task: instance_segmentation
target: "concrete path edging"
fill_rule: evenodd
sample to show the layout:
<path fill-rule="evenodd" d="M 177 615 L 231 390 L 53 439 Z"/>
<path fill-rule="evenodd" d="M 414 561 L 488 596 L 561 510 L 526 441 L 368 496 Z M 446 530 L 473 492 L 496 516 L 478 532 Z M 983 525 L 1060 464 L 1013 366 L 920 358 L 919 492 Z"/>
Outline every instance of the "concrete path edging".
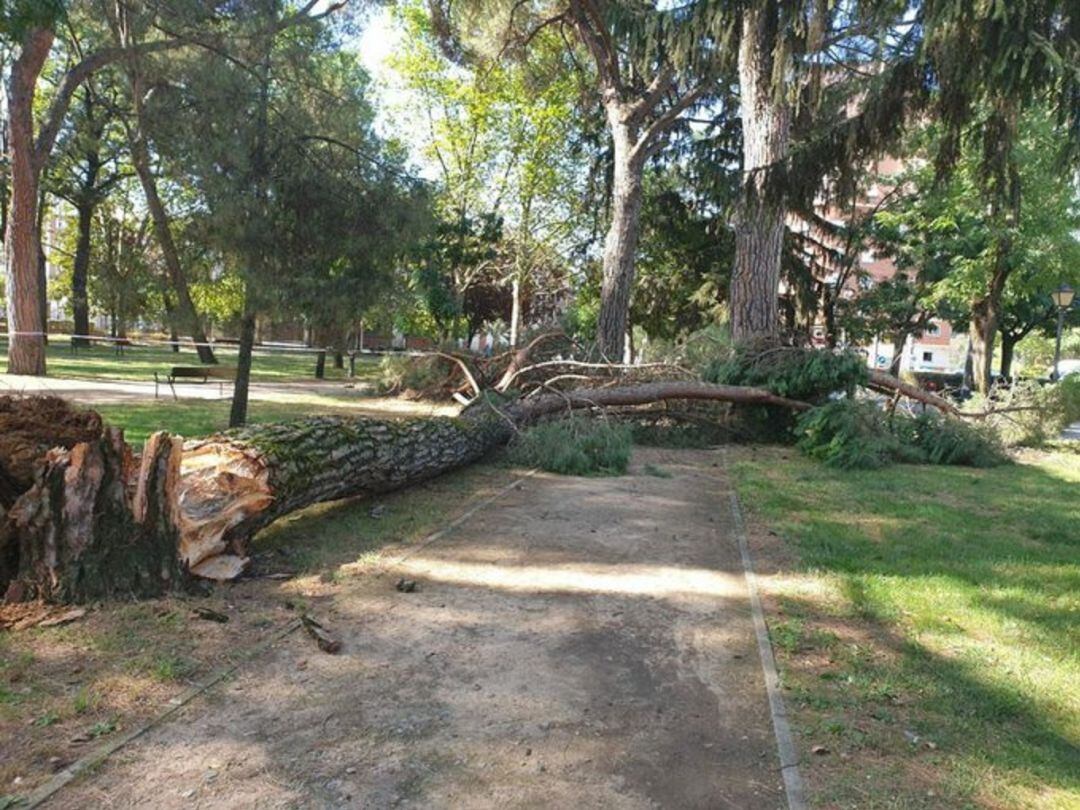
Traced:
<path fill-rule="evenodd" d="M 731 485 L 730 500 L 735 529 L 746 582 L 750 597 L 753 621 L 776 740 L 783 781 L 789 810 L 807 810 L 808 806 L 797 753 L 788 721 L 773 650 L 765 621 L 755 572 L 750 554 L 740 502 L 732 480 Z M 723 453 L 724 466 L 730 481 L 730 472 L 726 449 Z"/>

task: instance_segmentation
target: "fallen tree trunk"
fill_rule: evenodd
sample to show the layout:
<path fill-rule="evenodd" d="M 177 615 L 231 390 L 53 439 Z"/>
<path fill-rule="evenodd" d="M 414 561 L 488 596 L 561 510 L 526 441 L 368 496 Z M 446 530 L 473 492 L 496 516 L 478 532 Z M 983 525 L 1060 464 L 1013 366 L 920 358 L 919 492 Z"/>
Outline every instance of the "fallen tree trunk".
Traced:
<path fill-rule="evenodd" d="M 159 432 L 150 438 L 137 468 L 118 430 L 106 429 L 98 439 L 50 452 L 34 484 L 9 510 L 4 525 L 18 539 L 18 573 L 8 589 L 8 596 L 78 602 L 113 596 L 148 596 L 181 587 L 191 575 L 223 581 L 240 575 L 247 563 L 248 542 L 257 531 L 279 518 L 312 504 L 398 489 L 471 462 L 510 439 L 519 427 L 567 409 L 639 405 L 668 400 L 697 400 L 780 405 L 799 410 L 811 407 L 758 389 L 693 382 L 659 383 L 557 392 L 497 404 L 483 397 L 457 417 L 401 421 L 340 417 L 317 417 L 282 424 L 254 425 L 181 445 L 180 439 Z"/>

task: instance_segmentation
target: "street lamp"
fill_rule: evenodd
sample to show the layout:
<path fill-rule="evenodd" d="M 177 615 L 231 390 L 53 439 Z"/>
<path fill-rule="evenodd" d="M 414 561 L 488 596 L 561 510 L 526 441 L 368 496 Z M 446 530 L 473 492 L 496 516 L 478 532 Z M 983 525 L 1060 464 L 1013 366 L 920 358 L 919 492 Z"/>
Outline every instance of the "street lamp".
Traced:
<path fill-rule="evenodd" d="M 1057 381 L 1059 377 L 1059 368 L 1061 348 L 1061 344 L 1065 313 L 1073 303 L 1075 292 L 1068 284 L 1062 284 L 1050 294 L 1058 312 L 1057 329 L 1054 361 L 1053 380 Z"/>

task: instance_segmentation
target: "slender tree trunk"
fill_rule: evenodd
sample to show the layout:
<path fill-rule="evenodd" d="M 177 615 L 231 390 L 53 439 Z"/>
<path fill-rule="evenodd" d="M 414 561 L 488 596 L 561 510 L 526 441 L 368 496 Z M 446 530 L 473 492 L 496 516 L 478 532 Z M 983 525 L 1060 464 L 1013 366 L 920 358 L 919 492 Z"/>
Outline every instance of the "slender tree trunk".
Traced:
<path fill-rule="evenodd" d="M 516 273 L 512 281 L 512 304 L 510 324 L 510 349 L 518 348 L 521 314 L 521 284 L 519 276 Z"/>
<path fill-rule="evenodd" d="M 835 349 L 838 344 L 839 336 L 836 321 L 836 300 L 830 285 L 825 284 L 822 295 L 822 310 L 826 335 L 826 344 L 829 349 Z"/>
<path fill-rule="evenodd" d="M 255 334 L 255 326 L 256 316 L 252 313 L 246 311 L 241 320 L 237 368 L 230 414 L 229 427 L 239 427 L 246 423 L 252 356 Z"/>
<path fill-rule="evenodd" d="M 890 363 L 889 374 L 895 377 L 899 377 L 903 359 L 903 351 L 907 341 L 908 333 L 901 333 L 894 337 L 892 344 L 893 352 Z"/>
<path fill-rule="evenodd" d="M 217 360 L 210 346 L 194 305 L 173 236 L 169 217 L 159 194 L 151 166 L 150 154 L 141 120 L 141 102 L 137 100 L 139 89 L 138 82 L 132 78 L 132 86 L 137 118 L 135 127 L 127 129 L 132 161 L 141 184 L 171 285 L 177 297 L 176 312 L 179 319 L 192 335 L 200 361 L 205 364 L 216 364 Z"/>
<path fill-rule="evenodd" d="M 1011 249 L 1011 239 L 1007 232 L 999 238 L 997 265 L 985 296 L 972 304 L 969 331 L 971 341 L 974 382 L 976 389 L 984 395 L 989 392 L 992 384 L 992 367 L 994 344 L 1000 321 L 1001 302 L 1009 272 L 1009 256 Z"/>
<path fill-rule="evenodd" d="M 32 29 L 24 36 L 19 57 L 12 65 L 7 89 L 9 126 L 9 151 L 11 194 L 7 232 L 5 236 L 9 342 L 8 355 L 8 373 L 44 376 L 46 369 L 44 327 L 41 305 L 46 293 L 39 279 L 39 244 L 37 230 L 40 177 L 41 169 L 35 152 L 33 111 L 36 83 L 53 42 L 54 33 L 47 29 Z"/>
<path fill-rule="evenodd" d="M 604 358 L 612 362 L 622 362 L 635 272 L 635 255 L 639 236 L 642 199 L 642 176 L 644 163 L 641 151 L 636 149 L 636 135 L 622 121 L 621 105 L 611 104 L 608 112 L 614 143 L 614 173 L 612 191 L 612 218 L 605 242 L 603 257 L 603 273 L 597 339 L 599 350 Z"/>
<path fill-rule="evenodd" d="M 784 230 L 784 203 L 778 193 L 767 188 L 767 173 L 787 159 L 789 144 L 790 113 L 781 91 L 774 85 L 777 78 L 774 62 L 777 37 L 778 14 L 776 0 L 767 0 L 744 10 L 739 55 L 739 67 L 743 140 L 743 175 L 738 206 L 734 219 L 736 250 L 730 292 L 732 333 L 736 340 L 771 338 L 778 334 L 778 297 Z"/>
<path fill-rule="evenodd" d="M 972 308 L 969 328 L 972 350 L 973 379 L 976 389 L 983 394 L 988 394 L 992 384 L 992 366 L 995 336 L 997 332 L 998 316 L 997 302 L 988 297 L 976 303 Z"/>
<path fill-rule="evenodd" d="M 48 278 L 46 257 L 42 235 L 43 231 L 43 215 L 45 208 L 44 192 L 39 201 L 39 210 L 38 223 L 35 232 L 35 238 L 37 242 L 37 266 L 38 288 L 41 292 L 38 300 L 41 321 L 43 327 L 42 342 L 48 346 L 49 318 L 49 310 L 47 292 L 47 284 Z"/>
<path fill-rule="evenodd" d="M 1013 234 L 1020 220 L 1021 198 L 1020 178 L 1014 152 L 1018 115 L 1018 108 L 1013 100 L 999 98 L 988 125 L 994 127 L 996 134 L 996 148 L 1002 151 L 1008 150 L 1002 168 L 994 175 L 990 201 L 989 217 L 994 233 L 994 268 L 985 294 L 972 304 L 970 323 L 974 380 L 977 390 L 985 396 L 992 387 L 992 366 L 994 343 L 1000 322 L 1003 296 L 1007 281 L 1013 270 Z"/>
<path fill-rule="evenodd" d="M 1012 367 L 1014 359 L 1016 345 L 1023 337 L 1011 332 L 1001 331 L 1000 376 L 1004 379 L 1012 379 Z"/>
<path fill-rule="evenodd" d="M 94 206 L 92 202 L 83 199 L 77 207 L 77 239 L 72 271 L 72 293 L 73 323 L 75 336 L 90 335 L 89 303 L 87 290 L 91 245 L 91 234 Z M 76 337 L 71 340 L 74 346 L 88 347 L 90 343 L 88 338 Z"/>
<path fill-rule="evenodd" d="M 179 332 L 177 325 L 177 318 L 174 305 L 167 286 L 163 291 L 163 301 L 169 334 L 169 339 L 170 347 L 173 353 L 180 353 L 180 348 Z"/>

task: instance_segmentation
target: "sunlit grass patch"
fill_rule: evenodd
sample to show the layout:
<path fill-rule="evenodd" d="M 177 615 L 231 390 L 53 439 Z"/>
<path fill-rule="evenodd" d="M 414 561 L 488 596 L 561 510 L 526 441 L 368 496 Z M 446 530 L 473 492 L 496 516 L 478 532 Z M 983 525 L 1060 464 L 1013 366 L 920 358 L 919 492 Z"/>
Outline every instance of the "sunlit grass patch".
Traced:
<path fill-rule="evenodd" d="M 763 577 L 771 605 L 770 631 L 779 656 L 793 720 L 804 751 L 822 745 L 831 753 L 803 759 L 817 803 L 842 807 L 1009 807 L 1070 808 L 1080 806 L 1080 498 L 1080 456 L 1062 453 L 1025 454 L 1017 465 L 979 471 L 907 466 L 857 474 L 828 470 L 780 449 L 737 450 L 734 476 L 758 537 L 767 538 L 766 526 L 780 539 L 767 540 L 764 558 L 777 568 Z"/>

